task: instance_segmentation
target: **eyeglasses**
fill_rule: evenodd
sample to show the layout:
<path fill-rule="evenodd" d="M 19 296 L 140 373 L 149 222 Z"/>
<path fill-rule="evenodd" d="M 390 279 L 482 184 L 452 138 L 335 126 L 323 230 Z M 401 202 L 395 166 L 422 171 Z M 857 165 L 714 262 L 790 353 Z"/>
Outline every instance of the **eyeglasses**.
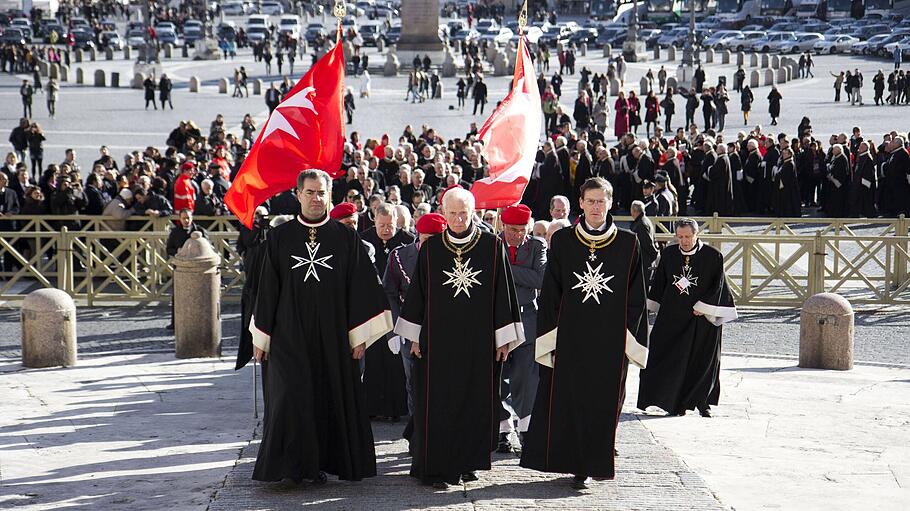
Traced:
<path fill-rule="evenodd" d="M 585 205 L 590 206 L 605 206 L 607 201 L 602 199 L 600 200 L 588 199 L 584 199 L 584 201 Z"/>

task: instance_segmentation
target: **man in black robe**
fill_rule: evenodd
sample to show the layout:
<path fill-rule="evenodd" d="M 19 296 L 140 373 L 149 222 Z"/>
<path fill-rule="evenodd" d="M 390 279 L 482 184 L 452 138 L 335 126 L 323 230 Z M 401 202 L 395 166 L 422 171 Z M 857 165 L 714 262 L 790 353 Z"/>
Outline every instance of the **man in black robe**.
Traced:
<path fill-rule="evenodd" d="M 772 213 L 779 218 L 797 218 L 801 216 L 801 196 L 791 148 L 784 148 L 781 153 L 782 160 L 779 166 L 775 168 L 775 172 L 772 179 Z"/>
<path fill-rule="evenodd" d="M 417 266 L 394 331 L 411 342 L 410 350 L 416 358 L 412 378 L 415 394 L 414 413 L 408 438 L 412 460 L 410 475 L 442 490 L 450 484 L 477 480 L 474 471 L 491 469 L 490 455 L 498 441 L 500 404 L 499 383 L 501 365 L 510 350 L 523 342 L 523 331 L 513 279 L 502 241 L 492 234 L 484 232 L 474 224 L 474 196 L 462 188 L 452 188 L 443 195 L 443 209 L 449 228 L 440 235 L 429 238 L 420 248 Z"/>
<path fill-rule="evenodd" d="M 382 345 L 372 350 L 367 351 L 365 358 L 363 380 L 366 393 L 368 415 L 381 420 L 397 421 L 399 417 L 408 413 L 407 403 L 406 378 L 400 356 Z M 382 277 L 386 271 L 390 252 L 396 248 L 413 243 L 414 239 L 413 235 L 397 228 L 397 212 L 392 204 L 384 203 L 375 208 L 375 227 L 363 233 L 363 238 L 375 248 L 375 264 L 378 274 Z"/>
<path fill-rule="evenodd" d="M 705 175 L 708 175 L 708 201 L 709 207 L 706 211 L 707 215 L 716 213 L 720 216 L 733 216 L 734 212 L 734 206 L 733 183 L 730 160 L 727 154 L 727 147 L 723 144 L 718 144 L 716 148 L 716 159 L 714 163 Z"/>
<path fill-rule="evenodd" d="M 766 151 L 762 161 L 762 174 L 761 178 L 758 182 L 758 187 L 756 197 L 756 213 L 761 214 L 765 214 L 769 212 L 771 208 L 771 193 L 773 184 L 772 181 L 774 173 L 774 169 L 778 164 L 780 160 L 780 151 L 778 147 L 774 142 L 773 138 L 769 137 L 765 140 Z"/>
<path fill-rule="evenodd" d="M 590 477 L 609 479 L 614 477 L 615 436 L 622 403 L 628 360 L 642 368 L 646 364 L 648 339 L 645 272 L 636 235 L 615 225 L 610 214 L 613 190 L 608 181 L 593 177 L 582 186 L 581 207 L 585 214 L 573 228 L 565 228 L 553 233 L 540 301 L 535 355 L 540 367 L 540 381 L 520 464 L 524 467 L 542 471 L 573 474 L 573 488 L 586 489 Z"/>
<path fill-rule="evenodd" d="M 648 366 L 640 375 L 638 406 L 642 411 L 654 405 L 673 415 L 684 415 L 687 410 L 698 408 L 702 416 L 710 417 L 710 405 L 716 405 L 719 397 L 719 382 L 722 324 L 737 318 L 737 312 L 724 275 L 722 253 L 698 241 L 698 225 L 694 220 L 684 219 L 676 223 L 676 236 L 678 243 L 665 248 L 662 252 L 649 293 L 648 308 L 658 313 L 651 333 Z"/>
<path fill-rule="evenodd" d="M 253 356 L 252 334 L 249 329 L 258 292 L 259 274 L 264 254 L 264 243 L 267 231 L 268 220 L 264 218 L 268 215 L 268 210 L 264 206 L 260 206 L 255 209 L 252 230 L 244 225 L 240 226 L 237 241 L 237 251 L 243 262 L 244 284 L 242 289 L 241 302 L 241 328 L 235 370 L 243 368 Z"/>
<path fill-rule="evenodd" d="M 559 161 L 556 154 L 553 143 L 549 140 L 543 144 L 544 159 L 539 168 L 539 185 L 537 205 L 535 209 L 535 217 L 540 218 L 546 218 L 550 205 L 551 198 L 565 193 L 564 179 Z"/>
<path fill-rule="evenodd" d="M 538 373 L 534 353 L 534 342 L 536 338 L 537 300 L 542 284 L 547 261 L 545 241 L 530 235 L 531 210 L 523 205 L 505 207 L 501 216 L 503 227 L 502 238 L 505 243 L 516 289 L 525 341 L 511 352 L 503 368 L 501 394 L 502 402 L 510 407 L 518 418 L 517 428 L 519 443 L 527 431 L 538 384 Z M 509 410 L 503 407 L 500 417 L 500 435 L 497 451 L 501 453 L 513 452 L 509 436 L 514 427 Z"/>
<path fill-rule="evenodd" d="M 641 188 L 644 182 L 652 182 L 655 176 L 655 165 L 650 153 L 650 151 L 644 149 L 640 146 L 635 146 L 632 150 L 632 155 L 635 160 L 635 168 L 631 176 L 636 184 L 633 190 L 632 200 L 644 200 L 644 195 Z"/>
<path fill-rule="evenodd" d="M 257 481 L 277 481 L 288 478 L 296 482 L 306 479 L 324 483 L 327 472 L 345 480 L 358 480 L 376 475 L 373 438 L 365 407 L 359 360 L 369 346 L 391 330 L 391 314 L 376 272 L 357 233 L 327 216 L 332 180 L 324 171 L 307 169 L 299 175 L 297 185 L 300 214 L 294 219 L 270 231 L 266 243 L 255 312 L 250 326 L 256 360 L 263 362 L 263 379 L 267 394 L 262 438 L 253 475 Z"/>
<path fill-rule="evenodd" d="M 749 213 L 761 213 L 759 197 L 763 179 L 762 158 L 759 148 L 759 142 L 755 139 L 750 139 L 747 143 L 748 153 L 743 167 L 744 177 L 744 181 L 743 185 L 745 198 Z"/>
<path fill-rule="evenodd" d="M 855 163 L 855 169 L 850 186 L 850 216 L 872 218 L 877 216 L 875 201 L 877 180 L 875 162 L 869 150 L 868 142 L 862 142 L 859 147 Z"/>
<path fill-rule="evenodd" d="M 850 163 L 848 157 L 845 153 L 844 146 L 840 144 L 835 144 L 832 148 L 832 158 L 829 164 L 827 179 L 831 185 L 825 199 L 825 212 L 829 218 L 841 218 L 845 216 L 848 210 L 848 198 L 850 179 Z"/>
<path fill-rule="evenodd" d="M 880 210 L 884 216 L 897 216 L 901 214 L 910 215 L 910 172 L 910 155 L 905 147 L 903 137 L 895 136 L 892 140 L 888 149 L 889 154 L 882 170 L 883 177 L 880 201 Z"/>

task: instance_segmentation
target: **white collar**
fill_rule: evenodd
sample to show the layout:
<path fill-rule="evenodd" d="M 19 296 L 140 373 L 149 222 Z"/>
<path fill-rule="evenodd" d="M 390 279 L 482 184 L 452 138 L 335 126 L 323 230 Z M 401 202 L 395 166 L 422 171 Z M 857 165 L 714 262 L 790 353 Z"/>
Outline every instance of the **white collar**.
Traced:
<path fill-rule="evenodd" d="M 599 241 L 607 238 L 613 235 L 617 228 L 614 221 L 606 231 L 600 234 L 594 235 L 590 233 L 585 231 L 580 224 L 577 226 L 579 230 L 583 235 L 586 238 L 593 241 Z M 585 225 L 589 229 L 593 231 L 594 229 L 585 221 Z M 602 229 L 605 226 L 606 222 L 600 226 Z"/>
<path fill-rule="evenodd" d="M 303 225 L 307 227 L 319 227 L 326 224 L 329 220 L 329 216 L 327 213 L 324 219 L 316 223 L 309 222 L 302 217 L 299 213 L 296 217 L 298 221 Z"/>
<path fill-rule="evenodd" d="M 688 251 L 684 251 L 680 246 L 680 251 L 683 255 L 690 256 L 694 254 L 701 248 L 702 242 L 698 239 L 695 245 L 692 250 Z"/>
<path fill-rule="evenodd" d="M 448 240 L 453 243 L 461 245 L 469 242 L 473 237 L 474 232 L 472 231 L 477 228 L 472 222 L 467 231 L 471 231 L 471 234 L 463 238 L 456 238 L 451 235 L 448 229 L 446 229 L 445 234 Z"/>

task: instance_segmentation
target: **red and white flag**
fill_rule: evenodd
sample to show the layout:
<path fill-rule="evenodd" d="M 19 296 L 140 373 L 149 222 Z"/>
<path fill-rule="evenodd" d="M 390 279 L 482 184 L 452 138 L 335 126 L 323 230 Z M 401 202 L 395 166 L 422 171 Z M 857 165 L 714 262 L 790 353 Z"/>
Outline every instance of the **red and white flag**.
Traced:
<path fill-rule="evenodd" d="M 470 190 L 475 195 L 476 209 L 490 209 L 510 206 L 519 202 L 531 176 L 542 132 L 543 118 L 539 93 L 529 52 L 523 36 L 519 41 L 518 55 L 513 78 L 512 89 L 479 131 L 478 138 L 483 141 L 484 147 L 481 153 L 489 164 L 489 176 L 475 182 Z"/>
<path fill-rule="evenodd" d="M 251 228 L 256 208 L 274 195 L 295 188 L 298 175 L 303 170 L 314 168 L 325 170 L 334 178 L 339 177 L 345 137 L 342 117 L 344 90 L 344 59 L 340 42 L 316 63 L 298 82 L 271 114 L 224 198 L 225 203 L 244 225 Z"/>

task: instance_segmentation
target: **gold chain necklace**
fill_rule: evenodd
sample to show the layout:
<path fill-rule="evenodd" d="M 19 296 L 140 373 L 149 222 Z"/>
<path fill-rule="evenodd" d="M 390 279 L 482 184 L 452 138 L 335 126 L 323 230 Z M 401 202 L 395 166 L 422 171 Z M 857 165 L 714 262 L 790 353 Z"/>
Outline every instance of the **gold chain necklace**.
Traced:
<path fill-rule="evenodd" d="M 443 234 L 443 244 L 449 251 L 455 254 L 455 259 L 458 264 L 460 264 L 462 260 L 462 255 L 465 254 L 474 248 L 479 241 L 480 237 L 480 231 L 475 227 L 471 236 L 471 240 L 462 245 L 458 245 L 449 240 L 448 232 Z"/>
<path fill-rule="evenodd" d="M 612 243 L 616 237 L 619 229 L 614 229 L 613 232 L 602 240 L 595 240 L 588 238 L 580 224 L 576 226 L 575 232 L 577 239 L 584 245 L 588 247 L 589 251 L 589 255 L 588 259 L 592 261 L 596 260 L 596 251 L 605 247 Z"/>

